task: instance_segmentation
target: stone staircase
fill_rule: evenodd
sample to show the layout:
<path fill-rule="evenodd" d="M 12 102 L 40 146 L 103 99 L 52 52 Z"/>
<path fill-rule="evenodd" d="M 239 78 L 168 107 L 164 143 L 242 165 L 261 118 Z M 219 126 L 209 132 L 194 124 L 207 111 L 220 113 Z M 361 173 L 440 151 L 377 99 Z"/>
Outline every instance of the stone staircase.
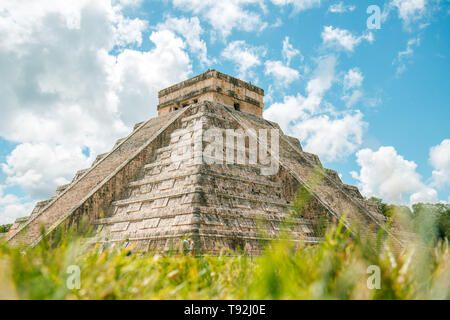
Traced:
<path fill-rule="evenodd" d="M 236 249 L 240 247 L 250 254 L 260 253 L 262 241 L 268 241 L 278 236 L 288 203 L 282 192 L 282 181 L 259 175 L 259 167 L 248 165 L 226 164 L 207 164 L 202 157 L 203 143 L 193 137 L 202 137 L 202 133 L 209 128 L 235 129 L 239 127 L 239 123 L 230 118 L 224 111 L 214 106 L 205 104 L 190 106 L 191 110 L 183 115 L 181 128 L 172 132 L 169 140 L 154 151 L 153 160 L 144 166 L 139 179 L 130 182 L 127 194 L 120 200 L 114 202 L 107 218 L 95 220 L 100 238 L 115 243 L 130 241 L 138 243 L 138 250 L 151 250 L 176 248 L 183 237 L 188 236 L 194 238 L 198 250 L 217 253 L 221 248 Z M 297 218 L 290 229 L 295 239 L 313 243 L 320 241 L 319 237 L 315 236 L 313 220 Z M 175 162 L 172 157 L 173 153 L 190 146 L 193 156 Z M 245 152 L 249 153 L 248 147 Z"/>

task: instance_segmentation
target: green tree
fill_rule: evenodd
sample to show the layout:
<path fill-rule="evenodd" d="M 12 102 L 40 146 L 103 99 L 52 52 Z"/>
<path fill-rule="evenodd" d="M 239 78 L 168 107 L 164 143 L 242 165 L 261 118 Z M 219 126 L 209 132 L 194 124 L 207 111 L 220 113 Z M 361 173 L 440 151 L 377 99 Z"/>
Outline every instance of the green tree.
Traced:
<path fill-rule="evenodd" d="M 443 203 L 417 203 L 412 206 L 416 229 L 420 232 L 426 237 L 431 239 L 435 238 L 439 239 L 450 238 L 450 205 Z"/>
<path fill-rule="evenodd" d="M 393 218 L 395 214 L 396 215 L 401 215 L 399 214 L 405 215 L 409 217 L 411 217 L 412 212 L 411 211 L 408 206 L 402 206 L 391 204 L 387 204 L 382 201 L 382 199 L 374 197 L 370 197 L 369 200 L 377 203 L 379 208 L 383 215 L 389 218 Z"/>
<path fill-rule="evenodd" d="M 407 228 L 412 228 L 412 231 L 421 233 L 423 237 L 429 241 L 447 238 L 450 239 L 450 205 L 443 203 L 418 203 L 411 206 L 412 207 L 384 203 L 382 199 L 374 197 L 370 197 L 369 200 L 377 203 L 380 210 L 383 215 L 389 218 L 394 219 L 394 218 Z"/>
<path fill-rule="evenodd" d="M 0 225 L 0 233 L 4 233 L 8 232 L 8 231 L 12 225 L 13 224 L 3 224 L 5 225 Z"/>

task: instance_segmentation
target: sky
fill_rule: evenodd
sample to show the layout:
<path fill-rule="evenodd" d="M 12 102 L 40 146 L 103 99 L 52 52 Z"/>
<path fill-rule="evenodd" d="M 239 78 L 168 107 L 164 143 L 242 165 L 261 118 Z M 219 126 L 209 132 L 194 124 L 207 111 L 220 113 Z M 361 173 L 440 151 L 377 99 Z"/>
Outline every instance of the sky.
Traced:
<path fill-rule="evenodd" d="M 265 89 L 264 117 L 279 123 L 285 134 L 298 137 L 305 151 L 318 154 L 324 166 L 338 171 L 344 183 L 358 186 L 363 195 L 378 197 L 389 203 L 409 205 L 419 202 L 450 202 L 450 0 L 426 0 L 345 1 L 333 0 L 114 0 L 78 1 L 20 0 L 0 0 L 0 224 L 13 222 L 16 218 L 29 215 L 36 202 L 50 198 L 57 186 L 70 182 L 77 170 L 89 167 L 98 154 L 111 150 L 116 140 L 130 133 L 135 123 L 156 116 L 157 91 L 210 69 L 215 69 L 250 82 Z"/>

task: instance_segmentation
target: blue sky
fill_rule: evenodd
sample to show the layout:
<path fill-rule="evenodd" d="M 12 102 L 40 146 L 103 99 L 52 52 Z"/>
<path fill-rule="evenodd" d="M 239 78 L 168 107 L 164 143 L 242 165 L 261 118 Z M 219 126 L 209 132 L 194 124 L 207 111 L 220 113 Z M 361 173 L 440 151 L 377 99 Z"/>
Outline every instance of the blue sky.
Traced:
<path fill-rule="evenodd" d="M 0 11 L 0 102 L 2 113 L 0 125 L 0 224 L 30 213 L 35 202 L 50 197 L 58 185 L 69 182 L 77 170 L 90 166 L 96 155 L 109 150 L 117 139 L 126 135 L 135 123 L 156 115 L 157 91 L 211 68 L 252 82 L 266 90 L 264 117 L 279 122 L 285 133 L 298 137 L 306 151 L 318 154 L 325 166 L 337 170 L 345 183 L 357 185 L 365 196 L 378 196 L 389 202 L 409 204 L 420 201 L 450 201 L 450 86 L 448 81 L 450 68 L 450 1 L 424 0 L 348 1 L 324 0 L 234 0 L 221 3 L 209 0 L 115 1 L 67 1 L 63 3 L 41 0 L 27 3 L 8 0 Z M 380 29 L 368 29 L 366 9 L 372 4 L 380 8 Z"/>

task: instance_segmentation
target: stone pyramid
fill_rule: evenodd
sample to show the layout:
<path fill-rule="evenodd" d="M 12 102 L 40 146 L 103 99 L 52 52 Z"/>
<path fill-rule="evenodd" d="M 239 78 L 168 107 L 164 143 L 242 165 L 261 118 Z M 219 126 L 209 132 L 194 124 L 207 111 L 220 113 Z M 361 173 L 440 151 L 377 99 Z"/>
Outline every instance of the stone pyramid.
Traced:
<path fill-rule="evenodd" d="M 8 241 L 14 244 L 22 243 L 34 245 L 40 242 L 42 226 L 49 235 L 58 227 L 66 228 L 83 220 L 94 226 L 97 236 L 91 241 L 106 241 L 119 244 L 126 240 L 136 244 L 138 250 L 158 251 L 176 248 L 184 237 L 192 237 L 196 251 L 215 253 L 222 249 L 243 249 L 250 254 L 259 254 L 263 244 L 277 237 L 290 204 L 300 188 L 308 196 L 301 215 L 291 219 L 290 228 L 293 240 L 314 243 L 321 241 L 321 228 L 334 218 L 339 219 L 344 213 L 346 226 L 356 223 L 367 228 L 384 225 L 385 221 L 376 204 L 364 199 L 356 187 L 343 184 L 335 171 L 324 168 L 316 155 L 305 152 L 297 139 L 284 134 L 277 124 L 262 118 L 264 90 L 248 83 L 213 70 L 207 72 L 163 90 L 159 92 L 158 117 L 137 124 L 130 135 L 117 141 L 111 152 L 98 156 L 91 168 L 79 171 L 70 184 L 59 187 L 51 199 L 38 203 L 29 217 L 18 219 L 7 235 Z"/>

